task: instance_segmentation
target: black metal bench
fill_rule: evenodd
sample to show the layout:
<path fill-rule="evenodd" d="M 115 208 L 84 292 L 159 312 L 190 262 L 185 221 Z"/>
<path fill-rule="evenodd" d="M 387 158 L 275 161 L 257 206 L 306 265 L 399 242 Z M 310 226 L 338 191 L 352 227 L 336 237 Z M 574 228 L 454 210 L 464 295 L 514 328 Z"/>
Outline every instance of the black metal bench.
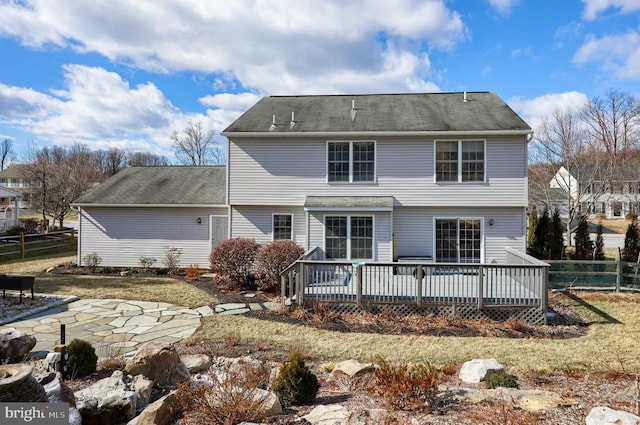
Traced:
<path fill-rule="evenodd" d="M 34 288 L 35 276 L 3 275 L 0 275 L 0 287 L 3 291 L 3 298 L 5 298 L 6 290 L 13 290 L 20 291 L 20 304 L 22 301 L 23 295 L 23 291 L 27 289 L 31 289 L 31 295 L 32 301 L 34 298 Z"/>

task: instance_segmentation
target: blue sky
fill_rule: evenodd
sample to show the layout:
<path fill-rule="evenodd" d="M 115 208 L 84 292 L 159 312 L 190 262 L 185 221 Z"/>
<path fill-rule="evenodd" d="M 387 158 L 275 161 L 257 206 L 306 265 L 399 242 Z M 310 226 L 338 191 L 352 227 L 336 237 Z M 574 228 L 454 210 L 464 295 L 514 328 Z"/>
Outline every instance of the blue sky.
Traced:
<path fill-rule="evenodd" d="M 264 95 L 285 94 L 386 93 L 450 91 L 494 91 L 534 127 L 557 108 L 579 108 L 591 97 L 604 96 L 610 88 L 640 95 L 640 0 L 354 0 L 347 2 L 336 0 L 135 0 L 0 0 L 0 138 L 13 138 L 19 160 L 26 160 L 29 148 L 83 142 L 93 149 L 118 148 L 153 152 L 173 159 L 170 134 L 185 127 L 189 121 L 199 121 L 218 133 Z"/>

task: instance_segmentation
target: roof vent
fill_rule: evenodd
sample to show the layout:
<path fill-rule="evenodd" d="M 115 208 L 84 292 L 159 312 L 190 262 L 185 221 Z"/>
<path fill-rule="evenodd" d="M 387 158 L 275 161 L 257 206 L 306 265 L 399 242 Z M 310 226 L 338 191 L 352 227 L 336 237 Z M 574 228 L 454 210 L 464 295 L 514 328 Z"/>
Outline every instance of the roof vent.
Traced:
<path fill-rule="evenodd" d="M 463 93 L 463 102 L 465 102 L 466 104 L 467 100 L 467 93 L 465 90 Z"/>
<path fill-rule="evenodd" d="M 296 122 L 295 119 L 295 113 L 296 112 L 292 111 L 291 116 L 290 128 L 291 130 L 294 126 Z"/>
<path fill-rule="evenodd" d="M 351 120 L 353 121 L 355 120 L 357 109 L 356 111 L 355 105 L 355 101 L 356 100 L 352 99 L 351 117 Z"/>
<path fill-rule="evenodd" d="M 276 119 L 276 115 L 274 114 L 273 113 L 272 119 L 272 123 L 270 127 L 269 126 L 269 131 L 274 131 L 276 129 L 276 125 L 275 123 Z"/>

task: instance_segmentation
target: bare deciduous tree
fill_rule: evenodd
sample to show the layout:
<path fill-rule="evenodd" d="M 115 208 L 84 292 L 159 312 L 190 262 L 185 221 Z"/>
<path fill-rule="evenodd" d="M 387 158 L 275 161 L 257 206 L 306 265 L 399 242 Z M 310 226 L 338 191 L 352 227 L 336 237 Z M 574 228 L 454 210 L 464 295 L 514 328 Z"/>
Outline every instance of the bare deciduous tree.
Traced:
<path fill-rule="evenodd" d="M 4 138 L 0 143 L 0 170 L 4 170 L 9 163 L 15 159 L 15 153 L 13 147 L 13 140 L 8 138 Z"/>
<path fill-rule="evenodd" d="M 214 139 L 214 132 L 211 130 L 205 130 L 201 122 L 190 122 L 181 134 L 175 130 L 171 136 L 178 161 L 182 164 L 200 166 L 221 164 L 222 154 L 219 146 Z"/>
<path fill-rule="evenodd" d="M 168 165 L 168 161 L 164 156 L 156 155 L 151 153 L 145 152 L 132 152 L 127 155 L 127 164 L 131 166 L 164 166 Z"/>
<path fill-rule="evenodd" d="M 127 155 L 127 151 L 114 147 L 107 150 L 103 150 L 95 151 L 94 154 L 97 168 L 105 177 L 109 177 L 115 174 L 126 166 Z"/>

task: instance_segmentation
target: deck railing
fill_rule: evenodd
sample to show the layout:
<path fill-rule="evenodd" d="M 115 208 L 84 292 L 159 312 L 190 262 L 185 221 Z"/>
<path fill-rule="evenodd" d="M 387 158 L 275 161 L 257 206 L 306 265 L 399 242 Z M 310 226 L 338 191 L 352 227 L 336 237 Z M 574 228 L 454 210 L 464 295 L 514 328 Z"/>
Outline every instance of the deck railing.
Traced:
<path fill-rule="evenodd" d="M 361 307 L 365 304 L 386 304 L 409 303 L 421 306 L 456 305 L 472 305 L 480 309 L 487 307 L 537 307 L 545 311 L 547 307 L 547 282 L 548 264 L 515 251 L 508 256 L 515 256 L 509 264 L 418 263 L 414 262 L 358 263 L 313 260 L 310 255 L 300 259 L 286 269 L 282 275 L 282 300 L 288 299 L 300 305 L 310 302 L 339 302 L 356 304 Z"/>

